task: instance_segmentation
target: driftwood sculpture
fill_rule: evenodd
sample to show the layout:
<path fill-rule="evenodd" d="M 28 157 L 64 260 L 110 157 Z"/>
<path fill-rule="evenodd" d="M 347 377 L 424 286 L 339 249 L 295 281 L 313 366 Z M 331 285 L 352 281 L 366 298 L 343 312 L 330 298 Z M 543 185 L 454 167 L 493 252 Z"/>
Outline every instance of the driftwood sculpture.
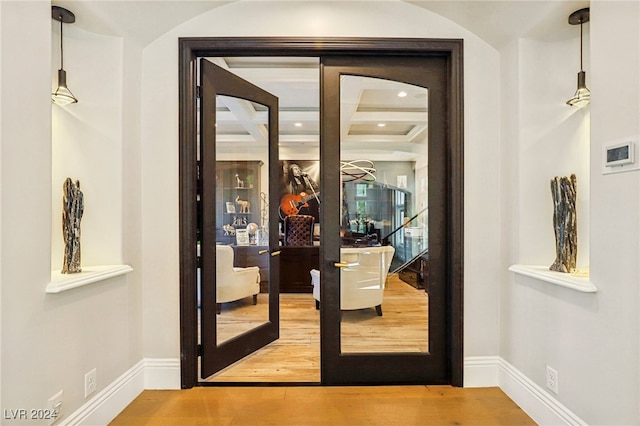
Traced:
<path fill-rule="evenodd" d="M 63 201 L 62 224 L 63 236 L 65 245 L 62 272 L 64 274 L 81 272 L 80 222 L 83 215 L 84 205 L 83 194 L 80 188 L 80 182 L 76 180 L 75 183 L 68 177 L 63 184 Z"/>
<path fill-rule="evenodd" d="M 576 177 L 573 173 L 570 177 L 556 177 L 551 180 L 551 189 L 554 205 L 553 222 L 555 234 L 556 246 L 556 259 L 549 269 L 553 271 L 568 273 L 575 271 L 577 260 L 577 227 L 576 204 L 577 192 L 576 181 Z"/>

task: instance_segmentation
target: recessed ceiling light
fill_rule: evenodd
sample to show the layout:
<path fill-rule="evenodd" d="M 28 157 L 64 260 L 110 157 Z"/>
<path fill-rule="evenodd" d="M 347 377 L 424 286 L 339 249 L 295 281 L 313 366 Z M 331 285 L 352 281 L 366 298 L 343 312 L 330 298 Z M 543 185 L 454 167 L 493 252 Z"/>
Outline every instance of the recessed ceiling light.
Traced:
<path fill-rule="evenodd" d="M 397 93 L 397 96 L 403 98 L 401 97 L 405 97 L 407 96 L 407 92 L 405 91 L 401 91 Z"/>
<path fill-rule="evenodd" d="M 378 127 L 384 127 L 387 125 L 384 123 L 378 123 Z"/>
<path fill-rule="evenodd" d="M 293 124 L 295 125 L 293 126 L 298 127 L 302 127 L 302 123 L 301 122 L 297 122 Z"/>

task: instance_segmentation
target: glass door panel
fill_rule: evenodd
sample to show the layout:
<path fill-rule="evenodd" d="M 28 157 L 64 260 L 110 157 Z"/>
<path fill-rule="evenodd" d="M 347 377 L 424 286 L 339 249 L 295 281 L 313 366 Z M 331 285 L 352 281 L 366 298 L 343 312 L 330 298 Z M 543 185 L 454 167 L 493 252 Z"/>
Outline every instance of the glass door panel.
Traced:
<path fill-rule="evenodd" d="M 268 168 L 268 106 L 235 97 L 218 95 L 216 101 L 216 250 L 217 342 L 218 346 L 251 330 L 269 321 L 269 297 L 268 215 L 262 213 L 268 208 L 262 186 L 262 167 Z M 256 116 L 262 116 L 257 120 L 252 118 Z"/>
<path fill-rule="evenodd" d="M 409 263 L 428 257 L 426 172 L 427 164 L 428 140 L 427 136 L 428 92 L 426 88 L 383 79 L 350 75 L 343 75 L 340 80 L 341 141 L 340 152 L 343 191 L 341 209 L 341 262 L 347 264 L 340 269 L 341 349 L 342 353 L 393 352 L 428 352 L 428 293 L 415 282 L 409 283 L 402 272 Z"/>

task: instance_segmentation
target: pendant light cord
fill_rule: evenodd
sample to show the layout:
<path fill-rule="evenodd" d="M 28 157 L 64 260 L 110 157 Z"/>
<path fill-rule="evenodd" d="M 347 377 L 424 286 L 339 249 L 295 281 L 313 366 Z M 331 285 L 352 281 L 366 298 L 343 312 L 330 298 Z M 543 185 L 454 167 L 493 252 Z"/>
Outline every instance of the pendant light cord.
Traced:
<path fill-rule="evenodd" d="M 580 27 L 580 70 L 583 71 L 583 21 L 581 18 Z"/>
<path fill-rule="evenodd" d="M 61 69 L 64 69 L 63 64 L 63 16 L 61 15 L 59 16 L 60 24 L 60 46 L 61 56 L 60 60 L 61 64 Z"/>

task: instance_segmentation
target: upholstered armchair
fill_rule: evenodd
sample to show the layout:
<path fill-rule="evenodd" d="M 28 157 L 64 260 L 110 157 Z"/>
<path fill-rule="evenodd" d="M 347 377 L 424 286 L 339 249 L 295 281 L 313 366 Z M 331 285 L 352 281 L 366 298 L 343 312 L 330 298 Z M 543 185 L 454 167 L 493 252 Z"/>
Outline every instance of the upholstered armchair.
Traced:
<path fill-rule="evenodd" d="M 340 310 L 354 310 L 375 307 L 378 316 L 382 316 L 382 305 L 386 280 L 395 249 L 391 246 L 382 246 L 378 247 L 350 247 L 341 248 L 341 262 L 349 265 L 340 269 Z M 319 308 L 320 294 L 320 272 L 314 268 L 311 272 L 313 288 L 313 295 L 316 302 L 316 308 Z"/>
<path fill-rule="evenodd" d="M 291 215 L 284 218 L 284 246 L 312 246 L 313 244 L 314 217 L 309 215 Z"/>
<path fill-rule="evenodd" d="M 237 300 L 252 296 L 254 305 L 257 304 L 257 296 L 260 291 L 260 282 L 259 267 L 254 266 L 243 268 L 234 267 L 234 252 L 232 247 L 225 245 L 216 245 L 216 301 L 218 308 L 218 314 L 220 311 L 220 304 Z"/>

